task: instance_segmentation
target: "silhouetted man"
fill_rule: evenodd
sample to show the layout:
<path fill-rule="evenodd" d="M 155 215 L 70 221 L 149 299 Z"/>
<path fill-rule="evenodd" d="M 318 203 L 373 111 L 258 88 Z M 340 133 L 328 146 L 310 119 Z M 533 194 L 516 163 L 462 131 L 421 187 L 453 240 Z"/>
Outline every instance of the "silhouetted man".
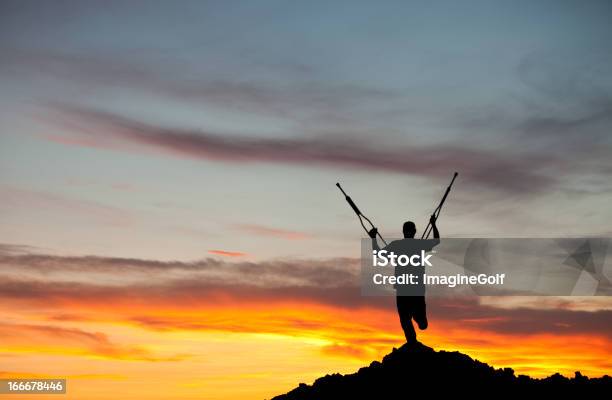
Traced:
<path fill-rule="evenodd" d="M 401 325 L 404 332 L 407 343 L 413 344 L 417 342 L 415 330 L 412 323 L 413 318 L 420 330 L 425 330 L 428 324 L 426 312 L 424 276 L 424 266 L 395 266 L 395 276 L 412 273 L 418 277 L 418 284 L 414 285 L 405 284 L 401 285 L 395 285 L 396 293 L 396 303 Z M 435 215 L 431 215 L 430 221 L 433 231 L 434 239 L 422 240 L 414 239 L 416 232 L 416 226 L 412 221 L 408 221 L 403 224 L 403 229 L 404 239 L 393 241 L 383 249 L 389 252 L 393 251 L 398 256 L 403 254 L 409 257 L 414 254 L 420 254 L 421 250 L 430 251 L 439 243 L 439 233 L 436 223 Z M 377 229 L 375 228 L 368 233 L 372 240 L 372 245 L 374 250 L 380 250 L 376 239 Z"/>

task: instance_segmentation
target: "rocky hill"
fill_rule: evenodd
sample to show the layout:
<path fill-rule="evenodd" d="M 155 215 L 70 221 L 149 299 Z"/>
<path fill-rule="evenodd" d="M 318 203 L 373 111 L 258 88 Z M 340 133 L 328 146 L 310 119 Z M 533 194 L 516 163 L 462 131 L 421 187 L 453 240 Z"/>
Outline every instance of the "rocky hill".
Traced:
<path fill-rule="evenodd" d="M 599 378 L 589 378 L 576 372 L 574 378 L 566 378 L 558 373 L 543 379 L 536 379 L 523 375 L 516 375 L 511 368 L 496 369 L 459 352 L 436 351 L 421 344 L 411 346 L 406 345 L 394 350 L 383 358 L 382 362 L 375 361 L 355 373 L 346 375 L 334 374 L 317 379 L 312 385 L 301 384 L 296 388 L 285 394 L 277 396 L 272 400 L 337 399 L 378 399 L 383 398 L 406 399 L 441 393 L 463 394 L 473 396 L 506 396 L 510 394 L 533 395 L 584 395 L 609 393 L 612 388 L 612 378 L 606 376 Z"/>

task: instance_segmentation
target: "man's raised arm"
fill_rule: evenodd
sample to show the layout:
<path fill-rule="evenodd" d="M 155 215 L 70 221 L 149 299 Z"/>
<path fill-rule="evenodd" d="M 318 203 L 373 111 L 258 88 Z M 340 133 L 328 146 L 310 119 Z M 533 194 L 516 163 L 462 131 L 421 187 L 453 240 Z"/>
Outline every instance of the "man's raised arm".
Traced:
<path fill-rule="evenodd" d="M 436 223 L 436 217 L 435 215 L 431 215 L 430 220 L 430 222 L 432 226 L 434 239 L 439 239 L 440 237 L 440 236 Z"/>

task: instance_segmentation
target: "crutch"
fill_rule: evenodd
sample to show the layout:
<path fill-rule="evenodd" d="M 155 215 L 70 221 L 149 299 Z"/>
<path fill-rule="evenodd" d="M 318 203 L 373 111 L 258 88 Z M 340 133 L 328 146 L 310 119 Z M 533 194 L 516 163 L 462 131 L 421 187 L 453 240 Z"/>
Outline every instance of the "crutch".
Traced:
<path fill-rule="evenodd" d="M 435 210 L 433 214 L 433 216 L 434 214 L 436 221 L 441 211 L 443 205 L 445 201 L 458 174 L 459 173 L 455 172 L 452 179 L 443 196 L 438 206 Z M 430 221 L 425 229 L 421 238 L 422 239 L 428 239 L 433 229 L 431 225 L 431 221 Z"/>
<path fill-rule="evenodd" d="M 370 219 L 363 214 L 361 212 L 356 205 L 352 200 L 351 197 L 346 194 L 339 183 L 336 183 L 336 185 L 344 195 L 346 200 L 357 215 L 362 226 L 367 233 L 369 232 L 363 221 L 364 218 L 370 225 L 371 229 L 375 228 L 374 224 L 372 223 Z M 379 231 L 377 234 L 387 247 L 387 243 L 381 235 Z"/>

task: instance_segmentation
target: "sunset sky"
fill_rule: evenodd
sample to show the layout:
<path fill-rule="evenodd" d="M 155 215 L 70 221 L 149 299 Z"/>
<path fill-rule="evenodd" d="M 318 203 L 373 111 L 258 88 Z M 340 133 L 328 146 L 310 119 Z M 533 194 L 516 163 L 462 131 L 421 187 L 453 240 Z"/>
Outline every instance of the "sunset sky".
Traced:
<path fill-rule="evenodd" d="M 179 2 L 1 1 L 0 12 L 0 377 L 68 377 L 68 398 L 108 399 L 121 392 L 126 399 L 259 399 L 272 397 L 327 373 L 355 371 L 403 343 L 392 297 L 361 297 L 358 281 L 361 227 L 334 185 L 338 180 L 387 236 L 398 236 L 403 222 L 412 218 L 422 230 L 454 170 L 461 174 L 438 224 L 443 237 L 549 237 L 610 236 L 612 215 L 612 5 L 609 1 L 329 2 Z M 612 373 L 612 300 L 606 297 L 469 297 L 429 299 L 430 328 L 418 337 L 436 349 L 459 350 L 490 364 L 538 377 L 556 372 L 594 376 Z"/>

